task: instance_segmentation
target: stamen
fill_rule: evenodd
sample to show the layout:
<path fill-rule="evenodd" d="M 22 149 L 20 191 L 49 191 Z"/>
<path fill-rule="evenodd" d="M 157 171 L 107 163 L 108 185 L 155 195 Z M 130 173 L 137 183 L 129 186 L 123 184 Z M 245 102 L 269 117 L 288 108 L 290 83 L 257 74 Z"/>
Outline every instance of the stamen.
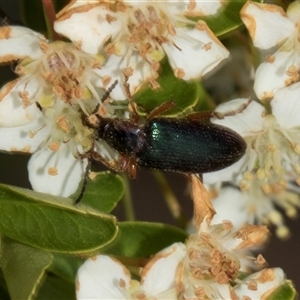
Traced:
<path fill-rule="evenodd" d="M 52 176 L 57 176 L 58 175 L 58 171 L 56 167 L 50 167 L 48 170 L 48 174 Z"/>

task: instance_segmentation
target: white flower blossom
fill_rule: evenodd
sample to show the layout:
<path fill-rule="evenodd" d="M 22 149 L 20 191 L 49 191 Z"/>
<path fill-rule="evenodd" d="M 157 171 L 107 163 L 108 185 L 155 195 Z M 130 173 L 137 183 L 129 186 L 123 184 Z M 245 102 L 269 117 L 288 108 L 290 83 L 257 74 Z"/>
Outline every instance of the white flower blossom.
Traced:
<path fill-rule="evenodd" d="M 211 299 L 235 299 L 235 291 L 232 285 L 235 282 L 242 282 L 238 278 L 240 272 L 246 272 L 256 267 L 255 266 L 255 259 L 251 256 L 249 251 L 254 249 L 263 242 L 268 231 L 266 227 L 262 226 L 244 226 L 238 230 L 234 230 L 231 221 L 225 221 L 221 224 L 213 225 L 209 225 L 206 218 L 202 223 L 197 233 L 191 235 L 186 243 L 186 254 L 177 271 L 176 282 L 180 297 L 178 299 L 193 299 L 199 297 Z M 265 260 L 260 256 L 256 260 L 257 264 L 264 264 Z"/>
<path fill-rule="evenodd" d="M 94 111 L 97 104 L 101 113 L 109 113 L 105 103 L 101 103 L 100 95 L 104 93 L 96 84 L 100 76 L 94 72 L 102 63 L 103 58 L 89 55 L 81 51 L 74 45 L 62 42 L 48 43 L 44 37 L 27 28 L 15 26 L 0 27 L 0 35 L 4 38 L 0 39 L 0 62 L 5 62 L 13 60 L 20 60 L 15 70 L 19 77 L 13 81 L 6 84 L 0 91 L 0 149 L 11 152 L 22 152 L 33 153 L 28 165 L 29 178 L 34 190 L 63 196 L 68 196 L 75 192 L 84 174 L 88 159 L 82 159 L 80 155 L 91 149 L 92 145 L 93 130 L 83 124 L 83 118 Z"/>
<path fill-rule="evenodd" d="M 76 283 L 76 293 L 77 299 L 131 299 L 155 299 L 159 300 L 172 299 L 177 299 L 176 293 L 175 280 L 176 269 L 179 263 L 182 259 L 185 253 L 185 246 L 181 243 L 176 243 L 163 250 L 154 256 L 143 269 L 141 273 L 141 282 L 131 279 L 129 270 L 118 261 L 108 256 L 100 255 L 90 258 L 82 265 L 78 271 Z"/>
<path fill-rule="evenodd" d="M 298 193 L 294 192 L 293 190 L 279 189 L 269 194 L 265 194 L 260 188 L 256 180 L 247 191 L 242 191 L 236 187 L 226 186 L 221 188 L 218 192 L 218 196 L 212 202 L 217 213 L 213 220 L 214 224 L 226 219 L 230 219 L 234 225 L 234 228 L 238 228 L 246 224 L 263 224 L 272 225 L 276 227 L 275 233 L 279 238 L 286 239 L 290 234 L 289 228 L 285 224 L 283 216 L 279 208 L 290 218 L 296 218 L 298 214 L 296 210 L 300 208 L 300 201 Z"/>
<path fill-rule="evenodd" d="M 267 192 L 270 187 L 276 185 L 285 187 L 286 181 L 286 177 L 300 183 L 300 133 L 299 129 L 300 121 L 299 117 L 300 109 L 300 103 L 298 100 L 300 89 L 300 83 L 296 83 L 288 87 L 278 90 L 270 104 L 272 109 L 271 113 L 267 113 L 264 107 L 256 102 L 252 101 L 246 109 L 242 112 L 223 119 L 212 118 L 212 122 L 226 126 L 234 130 L 244 138 L 247 144 L 247 151 L 243 158 L 231 168 L 231 172 L 224 170 L 205 175 L 205 183 L 211 184 L 217 182 L 219 174 L 225 179 L 224 172 L 227 172 L 227 181 L 231 181 L 235 177 L 241 180 L 240 185 L 243 190 L 247 189 L 251 184 L 253 178 L 259 179 L 262 191 Z M 236 99 L 221 105 L 217 107 L 216 111 L 221 112 L 227 112 L 236 109 L 249 100 L 245 99 Z M 242 178 L 238 176 L 237 174 L 241 174 Z"/>
<path fill-rule="evenodd" d="M 239 214 L 238 223 L 244 218 L 244 222 L 253 223 L 274 224 L 277 228 L 277 234 L 281 237 L 287 237 L 289 232 L 283 223 L 282 216 L 276 209 L 278 206 L 282 208 L 287 216 L 295 218 L 300 207 L 300 200 L 290 182 L 295 182 L 300 186 L 300 137 L 299 124 L 300 104 L 299 99 L 300 83 L 296 83 L 290 86 L 277 90 L 271 103 L 271 113 L 267 113 L 263 106 L 253 101 L 249 105 L 243 112 L 221 120 L 214 118 L 212 122 L 226 126 L 234 130 L 244 138 L 247 144 L 247 151 L 240 161 L 226 169 L 204 175 L 204 182 L 209 185 L 216 184 L 221 181 L 227 181 L 239 186 L 243 193 L 231 189 L 225 194 L 221 191 L 219 197 L 233 200 L 225 200 L 226 206 L 229 201 L 236 203 L 229 206 L 235 208 Z M 236 99 L 218 107 L 215 111 L 222 112 L 234 110 L 248 99 Z M 222 203 L 218 200 L 215 204 L 218 211 L 224 210 Z M 234 194 L 239 194 L 235 199 Z M 217 203 L 222 206 L 219 209 Z"/>
<path fill-rule="evenodd" d="M 242 282 L 237 284 L 234 288 L 235 293 L 239 297 L 236 299 L 266 299 L 279 287 L 285 282 L 285 276 L 283 270 L 279 268 L 267 268 L 269 269 L 264 269 L 249 276 L 245 278 Z"/>
<path fill-rule="evenodd" d="M 156 81 L 161 60 L 166 54 L 176 77 L 186 80 L 199 78 L 217 66 L 224 58 L 228 57 L 229 53 L 203 21 L 195 22 L 187 19 L 186 16 L 202 12 L 210 13 L 217 10 L 218 4 L 211 1 L 202 6 L 197 2 L 180 1 L 176 2 L 170 1 L 152 1 L 150 5 L 149 1 L 116 1 L 112 4 L 106 2 L 74 1 L 59 14 L 55 24 L 55 31 L 67 37 L 74 42 L 80 44 L 83 51 L 94 54 L 100 53 L 103 46 L 108 57 L 107 63 L 99 72 L 103 77 L 109 73 L 112 80 L 123 78 L 123 69 L 128 70 L 133 74 L 129 79 L 131 93 L 134 94 L 144 82 L 148 82 L 153 88 L 159 87 Z M 111 92 L 114 99 L 125 99 L 126 95 L 121 85 Z M 106 82 L 100 81 L 99 85 L 106 87 Z"/>
<path fill-rule="evenodd" d="M 256 72 L 255 77 L 254 89 L 258 98 L 262 100 L 266 98 L 272 98 L 277 90 L 299 81 L 300 55 L 300 46 L 299 37 L 300 27 L 299 23 L 300 11 L 300 2 L 298 1 L 291 3 L 286 12 L 279 6 L 271 4 L 266 4 L 248 1 L 241 10 L 241 17 L 247 28 L 250 34 L 255 46 L 266 50 L 270 49 L 271 53 L 267 55 L 264 62 L 260 64 Z M 274 53 L 274 46 L 276 49 Z"/>
<path fill-rule="evenodd" d="M 186 242 L 186 254 L 184 258 L 180 263 L 177 270 L 176 278 L 176 282 L 178 294 L 178 299 L 242 299 L 247 299 L 252 293 L 255 288 L 257 299 L 263 299 L 267 292 L 271 292 L 284 282 L 284 275 L 282 271 L 275 271 L 278 269 L 265 269 L 259 272 L 246 277 L 240 278 L 242 273 L 245 275 L 257 268 L 265 265 L 265 259 L 259 254 L 256 259 L 252 256 L 251 252 L 264 244 L 268 233 L 266 226 L 245 225 L 241 227 L 233 226 L 231 213 L 228 219 L 216 224 L 218 220 L 218 215 L 212 205 L 210 195 L 196 176 L 192 176 L 191 181 L 192 196 L 194 204 L 194 222 L 197 232 L 191 235 Z M 265 286 L 259 285 L 264 282 L 269 284 Z M 270 274 L 274 276 L 264 276 Z"/>
<path fill-rule="evenodd" d="M 76 293 L 77 299 L 161 299 L 193 299 L 199 297 L 213 299 L 240 299 L 237 297 L 256 295 L 255 299 L 263 299 L 264 294 L 273 292 L 277 287 L 284 283 L 284 275 L 281 269 L 264 269 L 242 279 L 237 278 L 241 271 L 245 271 L 256 264 L 260 265 L 266 263 L 261 255 L 256 260 L 248 255 L 248 250 L 262 242 L 267 231 L 266 227 L 252 226 L 246 226 L 237 231 L 233 230 L 229 222 L 210 226 L 204 221 L 199 232 L 191 236 L 186 243 L 176 243 L 163 250 L 154 256 L 141 271 L 141 282 L 132 279 L 129 270 L 118 261 L 108 256 L 100 255 L 89 259 L 78 269 L 76 284 Z M 236 281 L 237 285 L 232 286 Z"/>

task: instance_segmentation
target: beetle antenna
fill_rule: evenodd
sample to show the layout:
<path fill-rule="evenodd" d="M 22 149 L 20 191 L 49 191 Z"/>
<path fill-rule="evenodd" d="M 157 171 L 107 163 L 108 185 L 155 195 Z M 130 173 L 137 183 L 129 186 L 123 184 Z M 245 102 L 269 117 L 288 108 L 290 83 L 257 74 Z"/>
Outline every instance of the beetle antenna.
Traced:
<path fill-rule="evenodd" d="M 100 102 L 104 102 L 110 95 L 110 94 L 116 86 L 118 83 L 118 79 L 116 79 L 113 83 L 107 90 L 102 97 L 101 96 Z"/>
<path fill-rule="evenodd" d="M 107 89 L 103 95 L 100 100 L 100 103 L 104 102 L 110 95 L 110 94 L 116 86 L 118 83 L 118 79 L 116 79 L 111 86 Z M 91 114 L 95 114 L 98 110 L 100 105 L 99 103 Z"/>

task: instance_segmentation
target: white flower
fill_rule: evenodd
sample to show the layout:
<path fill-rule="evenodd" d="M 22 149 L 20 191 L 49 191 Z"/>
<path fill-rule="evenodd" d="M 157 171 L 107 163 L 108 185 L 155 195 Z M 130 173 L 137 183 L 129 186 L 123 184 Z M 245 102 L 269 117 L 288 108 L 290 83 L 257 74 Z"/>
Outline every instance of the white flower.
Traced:
<path fill-rule="evenodd" d="M 249 31 L 255 46 L 264 49 L 269 49 L 276 46 L 277 51 L 271 50 L 273 53 L 266 56 L 265 61 L 258 68 L 255 75 L 254 91 L 259 99 L 272 98 L 277 89 L 288 86 L 295 82 L 299 81 L 300 55 L 300 46 L 299 37 L 300 27 L 299 23 L 300 11 L 300 1 L 295 1 L 289 5 L 286 14 L 281 7 L 271 4 L 265 4 L 248 1 L 241 11 L 241 17 Z"/>
<path fill-rule="evenodd" d="M 83 124 L 83 118 L 94 110 L 97 104 L 102 112 L 108 113 L 100 98 L 103 91 L 95 85 L 100 76 L 93 71 L 101 65 L 101 57 L 92 56 L 78 50 L 75 45 L 61 42 L 48 43 L 43 36 L 23 27 L 11 26 L 0 28 L 0 35 L 4 37 L 0 41 L 0 62 L 21 59 L 15 71 L 20 77 L 4 86 L 0 92 L 0 149 L 12 152 L 19 151 L 33 153 L 28 165 L 30 181 L 34 190 L 64 196 L 68 196 L 75 192 L 84 173 L 87 163 L 87 159 L 82 159 L 79 155 L 91 149 L 92 144 L 93 130 Z"/>
<path fill-rule="evenodd" d="M 271 294 L 276 289 L 281 285 L 285 283 L 285 276 L 283 270 L 279 268 L 272 268 L 268 269 L 265 269 L 259 272 L 257 272 L 245 278 L 242 283 L 237 284 L 234 288 L 234 290 L 239 299 L 267 299 Z"/>
<path fill-rule="evenodd" d="M 268 230 L 265 226 L 246 225 L 236 230 L 231 222 L 232 216 L 220 224 L 212 225 L 215 221 L 217 217 L 211 203 L 210 196 L 200 181 L 196 176 L 192 176 L 191 181 L 192 196 L 194 204 L 194 223 L 197 229 L 197 233 L 191 235 L 186 242 L 186 255 L 178 267 L 176 277 L 176 284 L 180 299 L 240 299 L 252 294 L 252 289 L 258 288 L 256 295 L 260 295 L 259 299 L 268 292 L 272 292 L 278 285 L 282 284 L 284 279 L 282 272 L 276 272 L 264 270 L 243 279 L 240 278 L 241 272 L 245 273 L 251 271 L 257 265 L 261 266 L 265 264 L 264 258 L 259 254 L 256 259 L 250 253 L 266 241 Z M 268 277 L 264 275 L 274 273 L 276 281 L 273 276 Z M 259 284 L 264 282 L 269 284 L 265 286 Z M 250 291 L 246 291 L 248 287 Z"/>
<path fill-rule="evenodd" d="M 82 265 L 78 271 L 76 283 L 76 293 L 77 299 L 131 299 L 148 299 L 152 298 L 164 300 L 167 299 L 177 299 L 175 284 L 175 275 L 178 264 L 182 259 L 185 254 L 185 245 L 180 243 L 176 243 L 163 250 L 154 256 L 143 269 L 141 273 L 141 282 L 131 279 L 129 270 L 118 261 L 108 256 L 100 255 L 90 258 Z"/>
<path fill-rule="evenodd" d="M 81 45 L 82 50 L 94 54 L 99 53 L 104 46 L 108 61 L 98 74 L 110 74 L 111 78 L 120 80 L 123 76 L 123 69 L 128 70 L 134 74 L 128 79 L 132 95 L 146 81 L 154 88 L 158 87 L 156 80 L 161 59 L 167 54 L 169 62 L 176 76 L 185 80 L 199 78 L 217 66 L 229 53 L 210 30 L 204 22 L 200 21 L 196 23 L 187 19 L 185 15 L 193 14 L 201 10 L 207 11 L 204 7 L 200 8 L 196 2 L 153 1 L 150 6 L 149 1 L 117 1 L 113 4 L 97 2 L 93 4 L 89 1 L 75 1 L 58 14 L 59 18 L 55 23 L 55 31 L 62 34 L 71 40 Z M 114 99 L 125 99 L 126 95 L 121 85 L 111 92 Z M 211 10 L 216 11 L 215 2 L 208 2 L 205 7 L 215 7 Z"/>
<path fill-rule="evenodd" d="M 226 126 L 234 130 L 244 138 L 247 144 L 247 151 L 243 158 L 237 163 L 226 169 L 208 174 L 204 174 L 204 183 L 209 184 L 215 184 L 220 181 L 228 181 L 239 186 L 244 193 L 238 191 L 231 188 L 221 190 L 217 200 L 214 204 L 221 217 L 224 217 L 225 210 L 222 201 L 227 205 L 228 201 L 232 203 L 231 207 L 238 213 L 237 224 L 243 221 L 248 223 L 273 224 L 277 227 L 277 234 L 281 237 L 287 237 L 289 232 L 283 223 L 282 214 L 276 210 L 276 206 L 281 207 L 287 216 L 295 218 L 300 205 L 300 200 L 290 183 L 295 182 L 300 186 L 300 121 L 299 117 L 300 111 L 299 93 L 300 89 L 300 83 L 296 83 L 290 86 L 277 90 L 271 103 L 272 113 L 267 113 L 263 106 L 255 102 L 251 102 L 243 112 L 221 120 L 214 118 L 212 122 Z M 223 112 L 234 110 L 248 99 L 236 99 L 218 107 L 216 111 Z"/>
<path fill-rule="evenodd" d="M 243 190 L 249 188 L 251 182 L 254 178 L 259 180 L 262 190 L 266 192 L 275 185 L 283 187 L 286 183 L 286 176 L 290 180 L 294 180 L 300 183 L 300 133 L 299 129 L 300 121 L 299 117 L 300 109 L 299 95 L 300 89 L 300 83 L 296 83 L 288 87 L 278 90 L 270 104 L 271 104 L 272 113 L 267 114 L 263 106 L 256 102 L 252 101 L 246 109 L 242 112 L 223 119 L 212 118 L 212 122 L 226 126 L 234 130 L 244 138 L 248 146 L 246 153 L 242 159 L 231 168 L 230 174 L 226 169 L 221 171 L 205 175 L 205 183 L 211 184 L 219 180 L 218 175 L 225 179 L 224 171 L 227 173 L 227 180 L 230 181 L 240 174 L 240 185 Z M 236 99 L 221 105 L 215 110 L 219 112 L 227 112 L 236 109 L 249 100 L 245 99 Z"/>
<path fill-rule="evenodd" d="M 254 260 L 250 255 L 250 251 L 263 242 L 268 231 L 266 227 L 262 226 L 244 226 L 238 230 L 234 230 L 230 221 L 224 221 L 222 224 L 210 225 L 206 218 L 202 223 L 197 233 L 190 236 L 186 244 L 186 255 L 179 267 L 176 282 L 181 298 L 186 299 L 193 299 L 201 296 L 204 299 L 233 299 L 234 291 L 231 285 L 235 282 L 239 282 L 238 275 L 242 272 L 246 272 L 255 267 Z M 259 257 L 256 263 L 263 264 L 265 259 Z"/>
<path fill-rule="evenodd" d="M 266 194 L 261 190 L 257 181 L 254 181 L 248 190 L 242 191 L 237 188 L 229 186 L 223 187 L 218 191 L 218 195 L 212 202 L 217 213 L 213 220 L 214 224 L 226 219 L 230 219 L 234 225 L 234 228 L 238 228 L 246 224 L 264 224 L 276 226 L 276 234 L 279 238 L 286 239 L 291 234 L 288 228 L 284 223 L 284 219 L 282 214 L 278 207 L 282 209 L 287 216 L 294 219 L 298 215 L 297 211 L 300 207 L 300 203 L 299 194 L 283 188 L 272 191 L 270 194 Z"/>

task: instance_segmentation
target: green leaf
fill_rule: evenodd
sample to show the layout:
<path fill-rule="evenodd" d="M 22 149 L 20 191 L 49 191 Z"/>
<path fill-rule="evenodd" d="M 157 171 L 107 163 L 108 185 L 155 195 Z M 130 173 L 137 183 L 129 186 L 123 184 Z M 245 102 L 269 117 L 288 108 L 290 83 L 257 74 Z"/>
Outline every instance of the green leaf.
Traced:
<path fill-rule="evenodd" d="M 53 255 L 53 260 L 51 266 L 49 267 L 49 271 L 57 276 L 62 278 L 67 281 L 75 283 L 75 280 L 78 268 L 81 266 L 84 261 L 84 260 L 74 256 L 74 255 L 65 254 L 61 253 L 56 253 L 54 254 Z"/>
<path fill-rule="evenodd" d="M 20 242 L 42 249 L 58 252 L 82 252 L 100 248 L 113 240 L 117 233 L 116 220 L 114 216 L 108 215 L 94 210 L 83 205 L 74 206 L 71 199 L 53 196 L 24 189 L 9 186 L 0 184 L 0 232 L 9 237 Z"/>
<path fill-rule="evenodd" d="M 44 251 L 39 249 L 35 249 L 26 245 L 18 243 L 6 238 L 2 238 L 2 270 L 12 300 L 13 299 L 31 299 L 36 292 L 40 285 L 41 280 L 44 275 L 46 268 L 51 264 L 52 256 L 50 252 Z"/>
<path fill-rule="evenodd" d="M 146 85 L 142 88 L 134 95 L 134 99 L 137 105 L 142 107 L 145 111 L 144 112 L 149 112 L 163 103 L 171 100 L 175 102 L 175 106 L 171 109 L 166 112 L 165 115 L 176 115 L 185 111 L 189 108 L 193 107 L 197 102 L 199 98 L 199 94 L 201 89 L 200 83 L 195 81 L 188 82 L 175 77 L 172 70 L 169 65 L 166 60 L 161 66 L 162 71 L 156 82 L 160 83 L 160 88 L 154 90 L 147 86 Z"/>
<path fill-rule="evenodd" d="M 97 173 L 96 177 L 92 179 L 88 179 L 86 189 L 83 197 L 81 203 L 86 204 L 91 207 L 105 213 L 110 213 L 116 206 L 118 202 L 122 199 L 124 192 L 124 186 L 123 181 L 121 177 L 110 172 L 101 172 Z M 76 194 L 73 198 L 76 199 Z"/>
<path fill-rule="evenodd" d="M 75 300 L 75 282 L 71 283 L 53 275 L 49 274 L 46 279 L 41 288 L 36 299 L 37 300 L 54 300 L 58 299 L 69 300 Z"/>
<path fill-rule="evenodd" d="M 123 256 L 131 258 L 149 257 L 149 256 L 153 255 L 163 249 L 176 242 L 184 242 L 187 237 L 187 233 L 180 229 L 169 225 L 159 223 L 137 222 L 119 222 L 119 232 L 117 237 L 113 243 L 104 248 L 102 252 L 110 255 Z"/>
<path fill-rule="evenodd" d="M 209 27 L 214 33 L 217 36 L 222 35 L 236 29 L 243 24 L 240 17 L 240 11 L 243 6 L 246 2 L 246 0 L 234 0 L 230 1 L 225 1 L 223 7 L 219 9 L 219 10 L 216 14 L 209 16 L 193 17 L 189 18 L 196 21 L 200 19 L 205 21 Z"/>
<path fill-rule="evenodd" d="M 292 300 L 297 299 L 297 293 L 293 284 L 291 281 L 287 280 L 284 284 L 277 288 L 266 300 Z"/>

